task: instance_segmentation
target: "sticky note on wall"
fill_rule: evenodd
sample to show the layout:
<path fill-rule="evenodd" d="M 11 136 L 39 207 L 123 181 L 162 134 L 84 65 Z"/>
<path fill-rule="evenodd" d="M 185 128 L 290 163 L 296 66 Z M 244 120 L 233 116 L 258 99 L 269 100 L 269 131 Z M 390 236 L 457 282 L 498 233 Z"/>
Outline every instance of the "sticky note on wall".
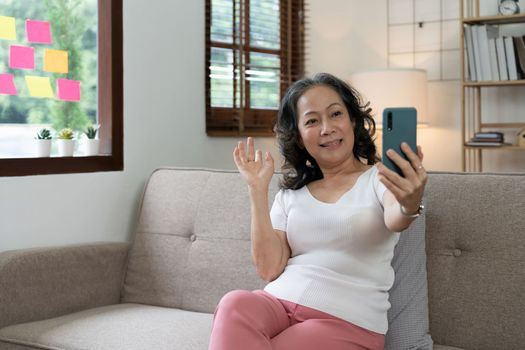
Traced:
<path fill-rule="evenodd" d="M 58 73 L 68 73 L 68 52 L 66 51 L 60 50 L 44 49 L 44 71 Z"/>
<path fill-rule="evenodd" d="M 26 25 L 27 41 L 31 43 L 36 43 L 51 44 L 52 42 L 51 26 L 50 22 L 45 21 L 31 20 L 26 20 Z"/>
<path fill-rule="evenodd" d="M 34 69 L 35 65 L 34 60 L 34 48 L 30 47 L 22 46 L 10 45 L 9 68 L 26 69 Z"/>
<path fill-rule="evenodd" d="M 80 101 L 80 81 L 57 78 L 57 95 L 58 99 L 66 101 L 72 101 L 76 102 Z"/>
<path fill-rule="evenodd" d="M 13 74 L 0 74 L 0 94 L 16 95 L 18 94 L 14 82 L 14 78 Z"/>
<path fill-rule="evenodd" d="M 14 17 L 0 16 L 0 39 L 12 40 L 16 40 L 16 24 L 15 19 Z"/>
<path fill-rule="evenodd" d="M 26 84 L 29 90 L 30 96 L 35 97 L 53 98 L 54 97 L 49 77 L 25 76 Z"/>

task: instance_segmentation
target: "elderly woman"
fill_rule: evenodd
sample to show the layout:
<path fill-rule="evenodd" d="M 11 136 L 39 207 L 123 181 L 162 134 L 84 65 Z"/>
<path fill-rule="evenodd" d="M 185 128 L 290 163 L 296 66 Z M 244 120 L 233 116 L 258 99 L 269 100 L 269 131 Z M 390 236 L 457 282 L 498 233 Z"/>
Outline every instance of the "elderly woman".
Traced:
<path fill-rule="evenodd" d="M 216 310 L 209 348 L 213 350 L 312 349 L 383 349 L 387 329 L 388 291 L 395 280 L 391 264 L 394 248 L 399 238 L 399 232 L 407 228 L 419 213 L 427 176 L 422 164 L 423 155 L 419 146 L 416 153 L 403 143 L 401 149 L 407 155 L 408 161 L 391 149 L 385 154 L 403 170 L 403 178 L 380 163 L 373 140 L 375 125 L 367 105 L 362 103 L 357 92 L 344 82 L 329 74 L 319 74 L 312 78 L 300 80 L 291 86 L 282 100 L 276 127 L 277 138 L 284 161 L 283 168 L 284 177 L 270 211 L 268 207 L 268 189 L 274 170 L 274 161 L 270 153 L 255 150 L 253 139 L 248 138 L 246 146 L 240 141 L 233 153 L 235 163 L 248 186 L 251 208 L 251 241 L 253 261 L 260 276 L 269 282 L 263 290 L 230 292 L 223 297 Z"/>

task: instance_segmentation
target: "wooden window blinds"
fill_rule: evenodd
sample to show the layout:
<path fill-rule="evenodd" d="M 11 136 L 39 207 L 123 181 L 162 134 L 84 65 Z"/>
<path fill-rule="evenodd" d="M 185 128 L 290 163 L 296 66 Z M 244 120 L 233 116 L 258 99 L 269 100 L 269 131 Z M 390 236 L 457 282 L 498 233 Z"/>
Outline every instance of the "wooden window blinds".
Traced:
<path fill-rule="evenodd" d="M 273 136 L 273 128 L 281 98 L 290 84 L 302 77 L 304 73 L 305 21 L 305 9 L 304 0 L 206 0 L 206 62 L 205 66 L 206 88 L 206 133 L 211 136 Z"/>

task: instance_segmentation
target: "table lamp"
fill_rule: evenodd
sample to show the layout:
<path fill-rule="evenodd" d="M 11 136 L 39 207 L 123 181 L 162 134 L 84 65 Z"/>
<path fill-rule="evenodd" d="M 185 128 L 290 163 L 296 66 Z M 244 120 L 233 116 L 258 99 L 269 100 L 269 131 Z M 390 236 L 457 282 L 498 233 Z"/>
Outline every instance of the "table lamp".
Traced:
<path fill-rule="evenodd" d="M 388 68 L 386 69 L 381 69 L 361 71 L 357 71 L 351 74 L 349 81 L 350 85 L 356 89 L 361 95 L 366 102 L 370 101 L 370 106 L 378 129 L 382 129 L 382 116 L 384 108 L 395 107 L 414 107 L 417 111 L 418 127 L 428 125 L 427 119 L 427 74 L 425 70 L 409 68 Z"/>

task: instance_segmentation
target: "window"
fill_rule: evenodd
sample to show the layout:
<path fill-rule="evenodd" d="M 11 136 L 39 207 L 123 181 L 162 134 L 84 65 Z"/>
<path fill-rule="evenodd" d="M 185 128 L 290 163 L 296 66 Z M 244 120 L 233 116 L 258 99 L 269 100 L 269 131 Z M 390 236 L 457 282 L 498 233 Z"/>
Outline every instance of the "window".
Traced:
<path fill-rule="evenodd" d="M 273 136 L 272 128 L 276 118 L 280 100 L 289 85 L 303 76 L 304 68 L 304 0 L 206 0 L 206 131 L 209 136 Z"/>
<path fill-rule="evenodd" d="M 0 87 L 0 176 L 12 176 L 123 170 L 123 96 L 122 43 L 122 0 L 44 0 L 20 1 L 0 0 L 0 74 L 11 79 L 13 90 L 6 92 L 5 85 Z M 37 158 L 30 145 L 41 126 L 54 130 L 53 135 L 62 128 L 70 127 L 78 137 L 89 124 L 99 125 L 98 136 L 100 143 L 99 156 L 85 156 L 77 149 L 74 156 L 64 157 L 56 156 Z M 13 46 L 18 46 L 31 53 L 32 66 L 18 67 L 12 63 L 18 59 L 11 51 Z M 0 79 L 0 85 L 6 80 Z"/>

